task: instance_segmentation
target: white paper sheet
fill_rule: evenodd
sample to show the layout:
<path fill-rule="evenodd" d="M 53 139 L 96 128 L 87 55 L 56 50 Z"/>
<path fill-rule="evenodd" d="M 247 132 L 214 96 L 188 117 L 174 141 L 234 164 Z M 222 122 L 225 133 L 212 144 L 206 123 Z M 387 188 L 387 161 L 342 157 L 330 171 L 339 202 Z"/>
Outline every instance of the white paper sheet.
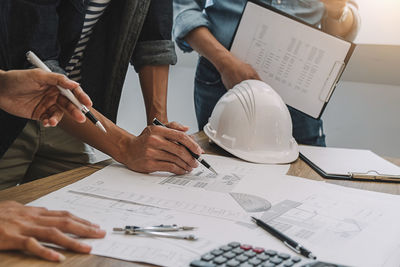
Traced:
<path fill-rule="evenodd" d="M 123 202 L 99 197 L 87 196 L 73 193 L 63 188 L 28 204 L 34 206 L 43 206 L 50 209 L 67 210 L 81 217 L 100 224 L 107 232 L 105 239 L 87 239 L 81 240 L 93 246 L 92 254 L 110 257 L 130 261 L 145 262 L 165 266 L 187 266 L 192 260 L 197 259 L 201 255 L 229 242 L 236 241 L 274 249 L 294 255 L 291 251 L 280 242 L 267 234 L 250 222 L 241 223 L 204 216 L 190 214 L 169 210 Z M 200 238 L 196 241 L 191 241 L 134 236 L 127 236 L 111 232 L 113 227 L 123 227 L 127 225 L 149 226 L 158 225 L 162 223 L 192 226 L 198 227 L 193 231 L 187 232 Z"/>
<path fill-rule="evenodd" d="M 151 190 L 157 188 L 157 193 L 168 194 L 169 187 L 158 183 L 165 178 L 165 174 L 159 176 L 138 174 L 132 172 L 126 173 L 124 168 L 117 166 L 110 166 L 76 183 L 48 195 L 31 203 L 36 206 L 44 206 L 50 209 L 64 209 L 84 218 L 100 224 L 107 232 L 106 239 L 88 240 L 93 246 L 93 254 L 118 258 L 126 260 L 146 262 L 168 266 L 186 266 L 191 261 L 207 251 L 231 241 L 237 241 L 293 254 L 279 241 L 250 222 L 250 215 L 264 216 L 269 222 L 312 251 L 321 260 L 356 266 L 371 266 L 399 267 L 396 255 L 400 253 L 400 197 L 386 194 L 362 191 L 286 175 L 265 165 L 257 165 L 253 168 L 244 168 L 241 180 L 230 193 L 218 192 L 201 188 L 175 187 L 173 192 L 185 203 L 207 204 L 213 209 L 234 210 L 240 214 L 237 218 L 216 215 L 208 209 L 204 212 L 194 212 L 182 209 L 174 204 L 168 210 L 116 200 L 134 194 L 143 194 L 142 190 L 149 194 Z M 111 228 L 129 225 L 150 226 L 163 223 L 196 226 L 195 235 L 199 237 L 198 241 L 191 241 L 119 235 L 112 233 Z M 268 201 L 272 206 L 272 211 L 252 212 L 247 213 L 231 195 L 237 193 L 260 198 Z M 219 158 L 219 172 L 228 171 L 234 164 L 237 169 L 238 162 L 229 158 Z M 71 192 L 89 185 L 96 187 L 98 196 L 90 196 Z M 119 191 L 108 200 L 107 190 Z M 203 192 L 203 199 L 198 199 L 194 192 Z M 282 206 L 282 202 L 292 204 Z M 222 203 L 217 199 L 222 196 Z M 211 201 L 205 202 L 206 197 Z"/>
<path fill-rule="evenodd" d="M 396 212 L 400 207 L 400 197 L 395 201 L 380 198 L 381 194 L 372 192 L 368 195 L 361 193 L 357 194 L 355 190 L 351 190 L 338 186 L 333 189 L 331 185 L 327 185 L 326 189 L 317 193 L 309 199 L 300 201 L 305 204 L 304 211 L 313 212 L 315 217 L 310 220 L 315 220 L 319 223 L 326 224 L 321 227 L 314 227 L 321 235 L 322 241 L 304 240 L 303 243 L 309 246 L 315 247 L 315 253 L 319 253 L 326 259 L 332 261 L 336 259 L 352 266 L 399 266 L 400 262 L 395 265 L 386 265 L 385 261 L 393 255 L 394 249 L 399 253 L 398 246 L 400 243 L 400 230 L 397 225 L 400 219 L 400 214 Z M 321 220 L 316 220 L 318 216 Z M 301 218 L 307 220 L 309 218 Z"/>
<path fill-rule="evenodd" d="M 117 234 L 112 232 L 113 227 L 124 227 L 128 225 L 148 226 L 172 223 L 179 223 L 175 216 L 176 212 L 157 208 L 128 203 L 96 197 L 92 197 L 80 195 L 69 192 L 65 189 L 61 189 L 37 200 L 29 204 L 35 206 L 44 206 L 50 209 L 67 210 L 81 217 L 97 223 L 108 232 L 104 239 L 87 239 L 82 241 L 92 245 L 92 254 L 116 258 L 131 261 L 145 262 L 164 266 L 183 266 L 199 254 L 188 250 L 181 250 L 171 244 L 162 242 L 156 238 L 136 236 L 126 236 L 122 234 Z M 192 241 L 179 240 L 184 244 Z"/>
<path fill-rule="evenodd" d="M 216 176 L 206 172 L 200 167 L 188 175 L 179 178 L 172 176 L 175 179 L 187 180 L 200 172 L 204 178 L 204 183 L 210 186 L 198 187 L 189 186 L 183 183 L 166 183 L 165 181 L 171 179 L 170 174 L 158 173 L 150 175 L 132 172 L 121 165 L 111 165 L 101 170 L 68 188 L 71 191 L 89 195 L 96 195 L 114 199 L 128 201 L 134 203 L 178 210 L 180 211 L 226 219 L 234 221 L 240 220 L 244 221 L 248 221 L 248 216 L 242 206 L 236 201 L 227 192 L 239 184 L 247 183 L 247 178 L 241 177 L 256 177 L 260 179 L 268 179 L 268 175 L 281 175 L 287 172 L 289 165 L 267 165 L 253 164 L 237 160 L 217 156 L 205 155 L 204 158 L 213 165 L 219 174 Z M 236 177 L 235 184 L 231 185 L 221 182 L 226 177 Z M 234 191 L 238 194 L 244 192 Z"/>
<path fill-rule="evenodd" d="M 400 167 L 397 166 L 382 158 L 369 150 L 351 149 L 324 147 L 304 146 L 300 146 L 300 152 L 308 159 L 325 172 L 329 174 L 344 175 L 348 175 L 352 173 L 361 173 L 368 174 L 366 173 L 376 174 L 376 172 L 383 175 L 400 175 Z"/>

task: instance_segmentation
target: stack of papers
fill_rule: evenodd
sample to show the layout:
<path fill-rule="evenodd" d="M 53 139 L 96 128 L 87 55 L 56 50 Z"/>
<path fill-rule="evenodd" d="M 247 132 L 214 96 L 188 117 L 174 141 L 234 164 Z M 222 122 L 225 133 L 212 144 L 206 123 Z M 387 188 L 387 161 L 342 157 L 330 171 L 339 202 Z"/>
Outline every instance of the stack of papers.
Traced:
<path fill-rule="evenodd" d="M 398 266 L 400 251 L 400 213 L 400 197 L 386 194 L 362 191 L 286 175 L 290 165 L 265 165 L 248 163 L 235 159 L 216 156 L 204 155 L 205 159 L 213 164 L 219 175 L 213 175 L 200 167 L 187 175 L 179 176 L 163 173 L 148 175 L 133 172 L 120 165 L 111 165 L 82 180 L 34 201 L 30 205 L 67 210 L 81 217 L 100 224 L 108 232 L 104 239 L 84 240 L 93 246 L 93 254 L 131 261 L 144 262 L 165 266 L 187 266 L 193 260 L 212 249 L 231 241 L 236 241 L 294 254 L 286 246 L 250 221 L 250 216 L 260 217 L 309 249 L 321 260 L 357 266 Z M 197 228 L 191 233 L 199 237 L 197 241 L 176 240 L 172 239 L 124 235 L 112 232 L 113 228 L 128 225 L 148 226 L 160 224 L 173 224 L 194 226 Z"/>

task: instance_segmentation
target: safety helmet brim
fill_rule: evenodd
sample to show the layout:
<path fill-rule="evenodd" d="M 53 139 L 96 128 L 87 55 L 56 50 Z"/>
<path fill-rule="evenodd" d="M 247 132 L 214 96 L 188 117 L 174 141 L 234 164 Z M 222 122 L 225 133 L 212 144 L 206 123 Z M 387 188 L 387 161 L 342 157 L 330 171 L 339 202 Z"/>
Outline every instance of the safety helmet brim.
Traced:
<path fill-rule="evenodd" d="M 216 144 L 231 154 L 237 157 L 246 161 L 254 163 L 267 164 L 286 164 L 296 161 L 299 155 L 298 145 L 294 138 L 289 139 L 289 145 L 290 149 L 281 151 L 246 151 L 234 149 L 227 147 L 214 136 L 212 128 L 210 124 L 211 123 L 207 123 L 203 130 L 208 137 Z"/>

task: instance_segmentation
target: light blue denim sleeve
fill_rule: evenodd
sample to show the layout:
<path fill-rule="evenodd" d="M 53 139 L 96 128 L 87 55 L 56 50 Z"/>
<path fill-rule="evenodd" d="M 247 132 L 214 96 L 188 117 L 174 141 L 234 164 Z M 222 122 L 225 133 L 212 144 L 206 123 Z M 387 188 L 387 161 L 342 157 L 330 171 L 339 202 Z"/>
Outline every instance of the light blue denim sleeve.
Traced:
<path fill-rule="evenodd" d="M 185 36 L 191 31 L 196 28 L 203 26 L 210 28 L 210 23 L 208 19 L 206 14 L 203 12 L 207 1 L 205 0 L 173 0 L 174 14 L 173 37 L 174 38 L 179 48 L 186 52 L 190 52 L 194 50 L 184 41 Z"/>
<path fill-rule="evenodd" d="M 351 11 L 352 11 L 354 18 L 353 26 L 351 30 L 345 37 L 346 40 L 350 41 L 354 41 L 360 29 L 361 25 L 361 19 L 360 15 L 358 11 L 358 5 L 356 1 L 354 0 L 350 0 L 348 3 L 349 6 Z"/>

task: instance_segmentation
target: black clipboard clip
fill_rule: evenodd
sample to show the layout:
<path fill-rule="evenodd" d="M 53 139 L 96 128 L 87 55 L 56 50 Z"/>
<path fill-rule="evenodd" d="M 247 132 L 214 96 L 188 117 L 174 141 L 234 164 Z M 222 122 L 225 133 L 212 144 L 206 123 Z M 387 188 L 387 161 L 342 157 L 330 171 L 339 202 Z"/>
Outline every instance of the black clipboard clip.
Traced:
<path fill-rule="evenodd" d="M 392 175 L 382 174 L 376 171 L 372 170 L 365 173 L 350 172 L 346 175 L 332 174 L 327 173 L 311 161 L 305 156 L 301 153 L 299 153 L 299 157 L 308 165 L 322 177 L 328 179 L 340 180 L 359 181 L 372 182 L 370 181 L 379 182 L 400 183 L 400 175 Z"/>
<path fill-rule="evenodd" d="M 320 100 L 326 102 L 324 103 L 328 103 L 331 97 L 344 70 L 346 66 L 346 63 L 342 61 L 335 61 L 332 67 L 329 75 L 326 79 L 323 87 L 320 92 L 319 98 Z"/>

